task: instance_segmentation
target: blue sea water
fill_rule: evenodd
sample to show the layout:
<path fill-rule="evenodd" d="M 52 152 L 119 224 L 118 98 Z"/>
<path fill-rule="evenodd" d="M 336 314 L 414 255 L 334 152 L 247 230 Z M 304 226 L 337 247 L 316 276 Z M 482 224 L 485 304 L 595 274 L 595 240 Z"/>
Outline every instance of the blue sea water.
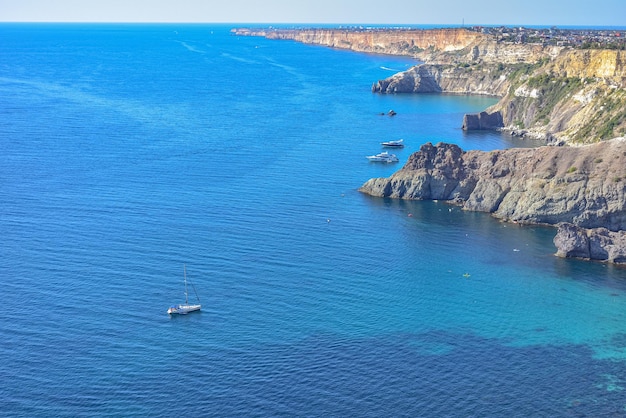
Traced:
<path fill-rule="evenodd" d="M 626 416 L 626 268 L 554 257 L 553 229 L 500 223 L 486 214 L 465 212 L 441 202 L 407 202 L 367 197 L 356 190 L 369 178 L 390 175 L 403 164 L 376 165 L 364 158 L 380 150 L 379 141 L 404 138 L 407 147 L 396 152 L 403 162 L 425 142 L 453 142 L 468 150 L 534 146 L 496 133 L 465 133 L 459 129 L 463 113 L 481 111 L 495 102 L 494 98 L 438 95 L 372 95 L 370 84 L 416 63 L 407 58 L 359 54 L 290 42 L 231 36 L 228 26 L 182 25 L 92 25 L 1 24 L 0 29 L 0 298 L 0 415 L 5 416 L 351 416 Z M 183 300 L 183 265 L 203 304 L 202 312 L 169 318 L 166 307 Z M 399 113 L 394 117 L 379 115 L 392 109 Z"/>

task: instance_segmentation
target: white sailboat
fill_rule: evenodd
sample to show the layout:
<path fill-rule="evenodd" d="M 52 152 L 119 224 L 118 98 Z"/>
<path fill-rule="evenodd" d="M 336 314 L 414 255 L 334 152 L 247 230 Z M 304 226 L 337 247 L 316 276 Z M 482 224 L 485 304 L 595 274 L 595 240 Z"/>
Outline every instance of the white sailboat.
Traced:
<path fill-rule="evenodd" d="M 185 300 L 185 304 L 179 304 L 171 306 L 167 311 L 168 314 L 186 314 L 190 312 L 197 311 L 201 310 L 201 306 L 196 290 L 195 292 L 195 287 L 191 284 L 197 299 L 198 303 L 196 304 L 189 304 L 188 297 L 188 292 L 186 272 L 186 267 L 184 264 L 184 280 Z"/>

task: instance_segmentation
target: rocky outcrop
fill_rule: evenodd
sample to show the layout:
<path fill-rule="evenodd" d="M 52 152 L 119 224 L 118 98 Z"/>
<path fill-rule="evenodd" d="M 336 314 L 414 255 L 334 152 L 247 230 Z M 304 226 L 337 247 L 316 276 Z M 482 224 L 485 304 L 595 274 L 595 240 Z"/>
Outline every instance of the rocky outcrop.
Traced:
<path fill-rule="evenodd" d="M 469 71 L 464 67 L 456 65 L 438 64 L 422 64 L 400 73 L 394 75 L 386 79 L 375 82 L 372 87 L 372 92 L 389 94 L 398 93 L 430 93 L 477 94 L 502 97 L 507 93 L 510 85 L 506 76 L 507 71 L 496 66 L 483 66 L 473 72 Z"/>
<path fill-rule="evenodd" d="M 622 231 L 618 232 L 614 232 L 604 228 L 585 229 L 569 223 L 563 223 L 558 225 L 557 233 L 553 241 L 557 249 L 556 255 L 562 257 L 580 258 L 590 260 L 595 260 L 621 264 L 626 263 L 626 232 Z"/>
<path fill-rule="evenodd" d="M 556 58 L 543 64 L 520 69 L 509 77 L 510 88 L 500 102 L 487 111 L 498 112 L 502 115 L 505 127 L 511 131 L 524 131 L 535 137 L 553 136 L 566 143 L 589 143 L 616 137 L 626 132 L 626 68 L 626 55 L 624 51 L 610 50 L 566 50 Z"/>
<path fill-rule="evenodd" d="M 467 114 L 464 116 L 462 128 L 464 130 L 493 130 L 503 127 L 503 122 L 501 114 L 499 112 L 491 113 L 483 112 L 475 114 Z"/>
<path fill-rule="evenodd" d="M 546 53 L 540 61 L 534 61 L 540 54 L 515 55 L 519 58 L 526 57 L 532 61 L 517 64 L 489 63 L 482 54 L 471 64 L 423 64 L 373 84 L 372 91 L 380 93 L 408 93 L 439 92 L 461 94 L 480 94 L 501 97 L 500 102 L 485 111 L 502 119 L 504 129 L 514 134 L 539 139 L 572 143 L 590 143 L 616 137 L 626 132 L 626 68 L 626 52 L 614 50 L 574 50 L 568 49 L 555 56 Z M 443 62 L 446 53 L 439 53 L 436 58 Z"/>
<path fill-rule="evenodd" d="M 530 43 L 505 42 L 493 36 L 461 28 L 435 29 L 310 29 L 232 29 L 233 34 L 244 36 L 262 36 L 272 39 L 284 39 L 362 52 L 412 56 L 424 63 L 405 71 L 374 83 L 371 91 L 378 93 L 434 93 L 477 94 L 501 97 L 499 103 L 486 110 L 487 114 L 499 115 L 503 122 L 503 129 L 516 135 L 565 143 L 592 143 L 626 134 L 626 52 L 618 50 L 584 50 Z"/>
<path fill-rule="evenodd" d="M 442 69 L 434 66 L 427 66 L 421 65 L 410 68 L 410 70 L 396 74 L 393 76 L 383 80 L 380 80 L 372 85 L 372 92 L 377 93 L 438 93 L 442 92 L 442 88 L 440 84 Z"/>
<path fill-rule="evenodd" d="M 521 223 L 555 225 L 564 221 L 585 228 L 605 227 L 611 231 L 626 230 L 626 139 L 619 139 L 578 147 L 564 147 L 546 146 L 537 148 L 511 149 L 487 152 L 479 151 L 463 151 L 456 145 L 440 143 L 435 146 L 429 143 L 422 146 L 418 152 L 412 154 L 403 168 L 388 178 L 376 178 L 368 180 L 359 191 L 375 196 L 405 199 L 428 199 L 445 200 L 469 210 L 488 212 L 500 219 Z"/>

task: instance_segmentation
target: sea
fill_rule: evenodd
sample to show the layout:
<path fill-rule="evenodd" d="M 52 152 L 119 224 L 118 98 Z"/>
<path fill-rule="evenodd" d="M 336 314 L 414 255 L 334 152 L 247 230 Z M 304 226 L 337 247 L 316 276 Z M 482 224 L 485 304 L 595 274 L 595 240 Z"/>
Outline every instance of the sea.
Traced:
<path fill-rule="evenodd" d="M 443 95 L 383 95 L 371 93 L 372 83 L 417 64 L 412 58 L 358 53 L 292 42 L 231 35 L 232 25 L 150 24 L 1 24 L 0 32 L 0 417 L 172 416 L 241 417 L 515 417 L 626 416 L 626 267 L 555 257 L 554 228 L 507 223 L 439 201 L 405 201 L 370 197 L 357 191 L 369 178 L 391 176 L 424 143 L 450 142 L 470 151 L 541 146 L 496 132 L 463 132 L 462 115 L 484 110 L 498 100 L 490 97 Z M 396 164 L 372 164 L 365 157 L 382 151 L 380 141 L 405 139 Z M 190 302 L 200 299 L 202 311 L 186 315 L 167 315 L 168 306 L 185 301 L 185 271 Z"/>

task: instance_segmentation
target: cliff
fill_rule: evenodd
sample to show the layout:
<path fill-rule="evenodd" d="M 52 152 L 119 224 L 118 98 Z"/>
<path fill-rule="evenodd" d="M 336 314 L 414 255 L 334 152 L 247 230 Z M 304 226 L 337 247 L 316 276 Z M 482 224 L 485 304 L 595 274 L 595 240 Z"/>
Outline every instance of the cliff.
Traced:
<path fill-rule="evenodd" d="M 486 111 L 490 114 L 499 114 L 502 124 L 492 128 L 502 128 L 516 135 L 549 140 L 556 140 L 568 143 L 591 143 L 623 135 L 626 131 L 626 57 L 625 51 L 609 50 L 579 50 L 563 49 L 555 56 L 554 49 L 542 53 L 538 50 L 528 54 L 513 54 L 529 61 L 512 64 L 488 62 L 493 58 L 505 56 L 505 52 L 493 53 L 488 60 L 486 55 L 477 54 L 475 62 L 439 63 L 423 64 L 374 83 L 371 91 L 382 93 L 425 93 L 442 92 L 460 94 L 480 94 L 501 97 L 499 102 Z M 450 62 L 450 54 L 440 54 L 436 57 L 443 61 L 442 57 L 447 56 Z M 499 49 L 507 50 L 507 46 Z"/>
<path fill-rule="evenodd" d="M 422 146 L 419 151 L 411 155 L 404 167 L 388 178 L 376 178 L 368 180 L 359 190 L 374 196 L 407 199 L 432 199 L 449 201 L 467 210 L 488 212 L 499 219 L 521 223 L 555 225 L 563 221 L 585 228 L 605 227 L 613 231 L 626 230 L 626 139 L 622 138 L 595 144 L 577 147 L 548 147 L 511 149 L 487 152 L 479 151 L 463 151 L 455 145 L 441 143 L 435 146 L 429 143 Z"/>
<path fill-rule="evenodd" d="M 272 39 L 285 39 L 361 52 L 406 55 L 419 59 L 422 64 L 373 84 L 371 91 L 384 94 L 411 93 L 433 93 L 478 94 L 500 97 L 499 103 L 485 111 L 503 122 L 498 126 L 490 126 L 491 129 L 503 129 L 517 135 L 566 143 L 590 143 L 625 135 L 626 127 L 626 56 L 623 50 L 584 50 L 530 43 L 504 42 L 497 37 L 461 28 L 420 30 L 350 29 L 308 29 L 296 30 L 274 29 L 232 29 L 233 33 L 240 36 L 262 36 Z"/>
<path fill-rule="evenodd" d="M 484 65 L 471 71 L 464 66 L 441 64 L 423 64 L 411 68 L 406 71 L 396 74 L 386 79 L 375 82 L 372 87 L 372 92 L 388 94 L 403 93 L 441 93 L 464 94 L 474 94 L 494 96 L 505 96 L 511 86 L 508 77 L 513 71 L 494 65 Z"/>
<path fill-rule="evenodd" d="M 506 42 L 494 37 L 463 29 L 407 30 L 347 30 L 333 29 L 265 30 L 234 29 L 233 34 L 247 36 L 264 36 L 271 39 L 286 39 L 362 52 L 413 56 L 424 63 L 373 84 L 371 91 L 384 94 L 427 93 L 481 94 L 502 98 L 497 104 L 477 114 L 465 115 L 462 129 L 504 129 L 515 135 L 529 136 L 563 144 L 592 144 L 583 146 L 516 149 L 487 152 L 473 151 L 465 152 L 453 144 L 427 144 L 411 156 L 403 168 L 388 178 L 370 179 L 359 190 L 374 196 L 408 199 L 430 199 L 445 200 L 469 210 L 489 212 L 497 218 L 518 223 L 560 225 L 555 240 L 558 255 L 588 258 L 626 263 L 626 208 L 626 98 L 626 54 L 619 50 L 585 50 L 526 43 Z"/>
<path fill-rule="evenodd" d="M 495 37 L 463 28 L 417 29 L 326 29 L 316 28 L 294 29 L 265 29 L 235 28 L 230 32 L 238 36 L 258 36 L 270 39 L 288 40 L 359 52 L 411 56 L 425 62 L 450 63 L 468 62 L 505 63 L 535 62 L 543 58 L 556 56 L 563 48 L 552 46 L 548 47 L 535 44 L 516 44 L 499 42 Z"/>
<path fill-rule="evenodd" d="M 518 132 L 540 138 L 553 137 L 568 143 L 590 143 L 608 139 L 623 135 L 626 131 L 626 55 L 624 51 L 610 50 L 564 50 L 558 57 L 532 66 L 520 67 L 506 78 L 510 84 L 508 91 L 497 104 L 487 111 L 491 113 L 497 112 L 502 115 L 504 127 L 513 132 Z"/>
<path fill-rule="evenodd" d="M 485 36 L 479 33 L 461 29 L 406 30 L 399 29 L 393 30 L 365 29 L 361 30 L 349 29 L 260 29 L 238 28 L 231 31 L 234 35 L 243 36 L 261 36 L 270 39 L 293 40 L 299 42 L 349 50 L 357 52 L 376 53 L 412 56 L 417 57 L 427 50 L 452 52 L 461 50 L 469 46 L 484 40 Z"/>

